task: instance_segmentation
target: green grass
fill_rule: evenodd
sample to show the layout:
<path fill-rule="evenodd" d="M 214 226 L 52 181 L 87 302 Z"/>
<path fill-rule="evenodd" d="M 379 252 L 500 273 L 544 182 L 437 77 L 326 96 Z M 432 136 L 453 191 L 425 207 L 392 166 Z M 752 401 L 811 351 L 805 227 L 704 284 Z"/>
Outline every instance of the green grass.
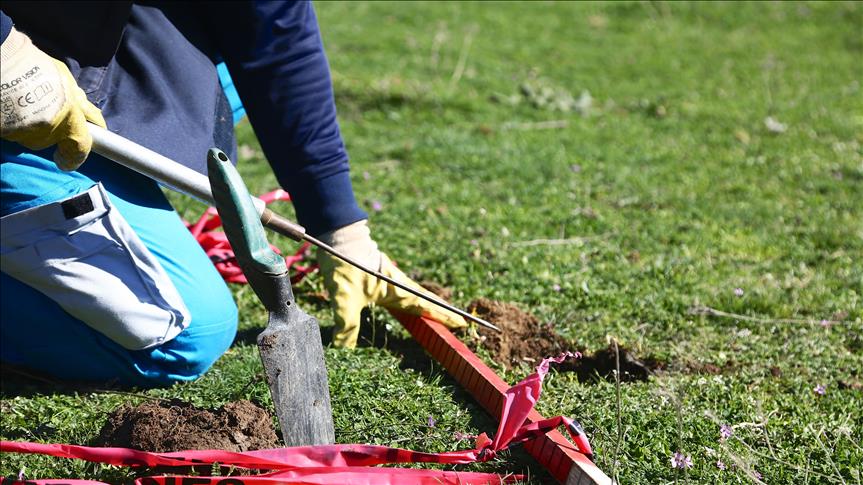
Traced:
<path fill-rule="evenodd" d="M 666 359 L 670 369 L 643 382 L 621 384 L 618 416 L 615 383 L 579 382 L 573 374 L 551 373 L 538 408 L 544 415 L 572 415 L 584 423 L 602 468 L 625 483 L 748 483 L 756 469 L 767 483 L 860 483 L 863 449 L 863 257 L 863 5 L 852 3 L 667 4 L 663 3 L 319 3 L 317 9 L 333 73 L 342 130 L 352 158 L 352 176 L 361 205 L 370 210 L 373 233 L 380 245 L 410 274 L 452 286 L 459 306 L 481 296 L 510 301 L 550 322 L 579 349 L 599 350 L 613 337 L 642 355 Z M 368 347 L 353 351 L 326 349 L 338 441 L 388 444 L 434 452 L 467 447 L 454 433 L 493 432 L 495 423 L 436 366 L 411 366 L 387 348 Z M 114 407 L 143 398 L 115 393 L 5 385 L 2 403 L 1 438 L 87 444 Z M 247 339 L 234 346 L 201 381 L 141 394 L 185 399 L 204 407 L 240 398 L 252 398 L 271 406 L 265 384 L 253 380 L 262 372 L 254 345 Z M 24 466 L 29 477 L 82 477 L 120 481 L 129 472 L 57 459 L 3 455 L 0 475 L 14 475 Z M 524 83 L 555 92 L 558 100 L 588 92 L 593 102 L 585 112 L 555 110 L 519 93 Z M 253 336 L 265 325 L 265 314 L 248 288 L 237 288 L 242 330 Z M 536 463 L 516 453 L 493 463 L 461 468 L 528 473 L 537 484 L 548 479 Z M 270 190 L 276 183 L 259 154 L 240 162 L 251 192 Z M 315 277 L 297 288 L 300 306 L 330 326 L 330 311 L 307 295 L 323 287 Z M 678 450 L 692 456 L 693 467 L 686 472 L 671 469 L 669 459 Z M 699 306 L 759 319 L 723 318 L 690 311 Z M 579 238 L 563 245 L 524 245 L 525 240 Z M 260 151 L 247 124 L 241 126 L 241 143 Z M 723 368 L 718 376 L 692 371 L 705 363 Z M 736 426 L 731 439 L 719 441 L 719 424 Z M 512 383 L 530 371 L 523 368 L 502 373 Z M 190 218 L 201 207 L 174 198 Z M 780 134 L 767 129 L 768 116 L 786 126 Z M 377 310 L 378 323 L 398 324 Z M 818 383 L 827 387 L 823 397 L 812 391 Z M 433 429 L 425 424 L 430 414 L 438 421 Z M 842 321 L 824 327 L 821 319 Z"/>

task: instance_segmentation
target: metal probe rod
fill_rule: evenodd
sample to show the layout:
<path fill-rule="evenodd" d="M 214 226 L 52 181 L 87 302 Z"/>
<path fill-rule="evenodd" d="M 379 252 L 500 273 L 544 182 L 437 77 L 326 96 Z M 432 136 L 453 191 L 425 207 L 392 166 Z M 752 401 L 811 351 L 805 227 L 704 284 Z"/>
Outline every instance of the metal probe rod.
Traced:
<path fill-rule="evenodd" d="M 412 294 L 486 327 L 501 332 L 499 328 L 489 322 L 452 305 L 444 301 L 385 275 L 339 252 L 327 244 L 306 233 L 303 227 L 288 220 L 269 209 L 265 208 L 261 215 L 261 221 L 264 226 L 274 231 L 297 241 L 305 241 L 327 252 L 373 276 L 389 283 Z"/>
<path fill-rule="evenodd" d="M 91 123 L 87 123 L 93 140 L 93 151 L 121 165 L 151 178 L 173 190 L 196 198 L 211 205 L 215 205 L 208 177 L 123 137 Z M 306 241 L 319 248 L 371 275 L 427 301 L 461 316 L 482 326 L 501 332 L 499 328 L 487 321 L 417 289 L 387 276 L 339 252 L 327 244 L 307 234 L 304 228 L 266 208 L 264 202 L 252 196 L 253 201 L 261 216 L 261 221 L 264 226 L 278 233 L 298 241 Z"/>

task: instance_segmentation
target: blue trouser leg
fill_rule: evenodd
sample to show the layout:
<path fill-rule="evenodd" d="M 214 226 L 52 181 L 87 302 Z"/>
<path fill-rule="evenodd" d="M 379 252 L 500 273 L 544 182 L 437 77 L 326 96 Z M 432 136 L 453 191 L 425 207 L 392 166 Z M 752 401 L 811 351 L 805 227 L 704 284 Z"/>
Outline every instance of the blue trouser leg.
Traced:
<path fill-rule="evenodd" d="M 71 316 L 47 296 L 3 273 L 0 288 L 0 356 L 3 362 L 25 366 L 63 378 L 102 381 L 111 380 L 140 385 L 168 385 L 175 381 L 195 379 L 208 369 L 233 341 L 237 323 L 237 310 L 229 290 L 209 259 L 191 235 L 154 182 L 95 154 L 76 172 L 61 172 L 50 160 L 50 151 L 29 153 L 16 144 L 3 142 L 0 169 L 0 215 L 11 214 L 80 193 L 101 182 L 114 206 L 165 270 L 181 296 L 192 317 L 190 325 L 175 338 L 159 346 L 137 351 L 128 350 Z"/>

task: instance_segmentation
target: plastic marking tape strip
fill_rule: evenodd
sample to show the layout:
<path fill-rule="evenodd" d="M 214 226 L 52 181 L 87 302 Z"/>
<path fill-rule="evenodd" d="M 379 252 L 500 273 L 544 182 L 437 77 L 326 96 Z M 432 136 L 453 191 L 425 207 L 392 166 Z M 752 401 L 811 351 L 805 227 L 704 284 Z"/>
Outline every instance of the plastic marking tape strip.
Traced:
<path fill-rule="evenodd" d="M 514 390 L 492 370 L 446 327 L 430 319 L 393 311 L 392 313 L 411 334 L 416 341 L 494 418 L 516 422 L 522 418 L 513 416 L 513 412 L 507 403 L 516 396 Z M 613 481 L 559 432 L 555 429 L 546 432 L 524 442 L 524 449 L 531 455 L 559 482 L 569 485 L 611 485 Z M 535 410 L 529 410 L 523 423 L 528 426 L 545 426 L 546 419 Z M 589 445 L 579 447 L 589 455 Z M 523 398 L 536 400 L 539 396 L 537 392 L 535 399 L 532 395 Z M 583 435 L 580 431 L 574 430 L 575 435 Z M 527 388 L 517 392 L 525 392 Z M 512 441 L 519 439 L 515 436 Z"/>
<path fill-rule="evenodd" d="M 498 485 L 502 483 L 510 483 L 522 477 L 518 476 L 502 477 L 496 474 L 467 472 L 453 472 L 433 470 L 358 467 L 330 467 L 323 469 L 300 469 L 253 476 L 215 477 L 205 476 L 158 476 L 137 478 L 134 485 L 324 485 L 443 485 L 447 484 L 474 485 Z M 1 485 L 108 485 L 103 482 L 77 479 L 31 480 L 3 479 Z"/>
<path fill-rule="evenodd" d="M 507 482 L 519 477 L 502 477 L 496 474 L 389 468 L 369 468 L 377 465 L 407 463 L 466 464 L 491 460 L 501 450 L 544 434 L 563 424 L 579 450 L 588 456 L 592 453 L 587 439 L 578 423 L 568 418 L 558 417 L 525 425 L 525 420 L 539 398 L 543 379 L 548 372 L 551 361 L 559 363 L 574 355 L 568 353 L 543 360 L 535 372 L 508 390 L 505 396 L 504 411 L 494 441 L 484 433 L 476 437 L 475 449 L 440 453 L 429 453 L 382 446 L 349 444 L 297 447 L 241 452 L 214 450 L 193 450 L 169 453 L 155 453 L 123 448 L 102 448 L 71 445 L 0 441 L 0 452 L 32 453 L 79 459 L 119 466 L 189 466 L 218 464 L 250 469 L 272 470 L 276 473 L 247 477 L 177 477 L 154 477 L 138 479 L 136 483 L 142 485 L 153 484 L 192 485 L 188 478 L 198 485 L 217 484 L 269 483 L 326 484 L 362 483 L 379 485 L 426 484 L 478 484 Z M 26 483 L 99 483 L 82 481 L 43 480 Z M 16 479 L 8 483 L 21 483 Z"/>

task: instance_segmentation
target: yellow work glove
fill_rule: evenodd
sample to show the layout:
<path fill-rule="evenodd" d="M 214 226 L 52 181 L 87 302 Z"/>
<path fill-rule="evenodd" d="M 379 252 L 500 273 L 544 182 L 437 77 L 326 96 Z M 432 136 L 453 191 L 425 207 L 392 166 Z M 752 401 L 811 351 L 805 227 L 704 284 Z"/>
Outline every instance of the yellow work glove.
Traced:
<path fill-rule="evenodd" d="M 0 135 L 3 139 L 18 143 L 32 150 L 41 150 L 56 144 L 54 160 L 60 169 L 67 171 L 76 170 L 88 156 L 92 146 L 92 140 L 86 125 L 88 120 L 102 127 L 106 126 L 100 110 L 90 103 L 64 63 L 51 57 L 35 46 L 27 36 L 13 28 L 0 47 Z"/>
<path fill-rule="evenodd" d="M 338 347 L 352 348 L 356 346 L 360 328 L 360 317 L 362 309 L 373 303 L 388 309 L 399 310 L 407 313 L 429 317 L 451 328 L 460 328 L 468 326 L 462 317 L 419 298 L 362 271 L 319 249 L 318 260 L 334 312 L 335 325 L 332 343 Z M 366 219 L 323 235 L 320 239 L 346 255 L 396 280 L 418 289 L 422 289 L 393 264 L 386 255 L 379 251 L 375 242 L 371 238 Z"/>

